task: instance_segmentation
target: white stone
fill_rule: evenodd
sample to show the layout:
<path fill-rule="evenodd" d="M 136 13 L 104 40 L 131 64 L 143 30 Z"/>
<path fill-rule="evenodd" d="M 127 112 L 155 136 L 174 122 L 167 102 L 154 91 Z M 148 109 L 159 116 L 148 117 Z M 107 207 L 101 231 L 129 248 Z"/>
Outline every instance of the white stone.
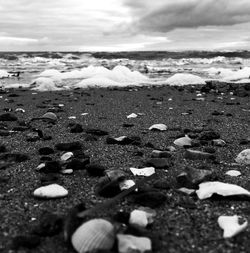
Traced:
<path fill-rule="evenodd" d="M 235 215 L 233 216 L 220 216 L 218 219 L 218 223 L 220 227 L 224 230 L 223 235 L 224 238 L 230 238 L 236 235 L 244 230 L 245 230 L 248 225 L 248 222 L 246 221 L 242 224 L 240 226 L 239 221 L 239 216 Z"/>
<path fill-rule="evenodd" d="M 136 225 L 142 227 L 146 227 L 148 225 L 148 221 L 146 212 L 141 210 L 135 210 L 130 213 L 129 224 L 132 225 Z"/>
<path fill-rule="evenodd" d="M 122 190 L 126 190 L 130 188 L 135 185 L 135 182 L 132 180 L 125 180 L 119 183 L 120 190 L 121 189 Z"/>
<path fill-rule="evenodd" d="M 250 165 L 250 149 L 246 149 L 242 151 L 241 151 L 238 155 L 235 160 L 237 163 L 246 165 Z"/>
<path fill-rule="evenodd" d="M 241 175 L 241 172 L 236 170 L 230 170 L 228 171 L 224 174 L 231 176 L 236 177 Z"/>
<path fill-rule="evenodd" d="M 138 237 L 130 235 L 124 234 L 117 234 L 118 244 L 118 249 L 119 253 L 143 253 L 146 251 L 151 251 L 152 249 L 152 244 L 150 239 L 146 237 Z"/>
<path fill-rule="evenodd" d="M 68 191 L 63 187 L 57 184 L 49 184 L 51 185 L 43 186 L 41 187 L 36 189 L 33 193 L 34 196 L 38 198 L 57 198 L 64 197 L 68 195 Z"/>

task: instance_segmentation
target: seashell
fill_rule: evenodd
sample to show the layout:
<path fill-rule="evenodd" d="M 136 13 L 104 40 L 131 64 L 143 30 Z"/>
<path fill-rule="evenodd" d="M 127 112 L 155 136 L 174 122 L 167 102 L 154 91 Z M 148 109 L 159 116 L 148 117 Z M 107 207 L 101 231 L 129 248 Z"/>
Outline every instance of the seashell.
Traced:
<path fill-rule="evenodd" d="M 147 167 L 139 169 L 137 168 L 130 168 L 130 171 L 134 174 L 132 175 L 143 176 L 150 176 L 155 173 L 155 168 L 153 167 Z"/>
<path fill-rule="evenodd" d="M 83 224 L 79 227 L 77 229 L 73 234 L 71 238 L 72 246 L 73 244 L 74 249 L 79 253 L 91 252 L 95 250 L 109 250 L 113 247 L 115 240 L 115 232 L 114 227 L 109 221 L 102 219 L 92 219 Z"/>
<path fill-rule="evenodd" d="M 150 128 L 149 126 L 149 130 L 152 130 L 165 131 L 167 130 L 167 126 L 164 124 L 156 124 L 152 125 Z"/>
<path fill-rule="evenodd" d="M 212 182 L 206 182 L 199 184 L 199 190 L 196 191 L 197 195 L 198 195 L 199 199 L 205 199 L 210 197 L 215 193 L 224 196 L 230 196 L 241 195 L 250 196 L 250 192 L 243 188 L 237 185 L 233 184 L 224 183 L 216 181 Z"/>
<path fill-rule="evenodd" d="M 192 139 L 187 136 L 189 135 L 185 135 L 185 137 L 183 137 L 176 139 L 173 143 L 178 146 L 180 147 L 187 146 L 192 146 Z"/>
<path fill-rule="evenodd" d="M 120 186 L 121 191 L 126 190 L 130 188 L 135 185 L 135 182 L 132 180 L 125 180 L 119 183 L 119 188 Z"/>
<path fill-rule="evenodd" d="M 216 146 L 222 147 L 226 145 L 226 142 L 224 140 L 220 139 L 214 139 L 213 141 L 212 139 L 212 144 Z"/>
<path fill-rule="evenodd" d="M 151 251 L 152 249 L 152 244 L 150 239 L 146 237 L 138 237 L 130 235 L 124 234 L 119 234 L 117 235 L 118 243 L 118 247 L 119 253 L 130 253 L 134 252 L 139 253 L 143 253 L 147 251 Z"/>
<path fill-rule="evenodd" d="M 242 151 L 241 151 L 238 155 L 235 160 L 237 163 L 246 165 L 250 165 L 250 149 L 246 149 Z"/>
<path fill-rule="evenodd" d="M 61 156 L 61 160 L 63 161 L 67 161 L 68 160 L 72 157 L 73 157 L 74 154 L 71 152 L 67 152 L 65 153 Z"/>
<path fill-rule="evenodd" d="M 230 170 L 225 173 L 227 175 L 236 177 L 241 175 L 241 172 L 237 170 Z"/>
<path fill-rule="evenodd" d="M 51 184 L 49 185 L 40 187 L 36 189 L 33 193 L 34 196 L 38 198 L 44 198 L 48 199 L 53 198 L 57 198 L 64 197 L 68 195 L 68 191 L 63 187 L 57 184 Z"/>
<path fill-rule="evenodd" d="M 126 136 L 119 136 L 121 137 L 114 138 L 114 140 L 119 141 L 119 142 L 124 140 L 124 139 L 128 137 Z"/>
<path fill-rule="evenodd" d="M 134 118 L 138 117 L 138 115 L 134 113 L 131 114 L 126 117 L 129 118 Z"/>
<path fill-rule="evenodd" d="M 48 112 L 41 116 L 42 119 L 46 119 L 52 121 L 52 122 L 56 122 L 57 121 L 57 117 L 55 113 L 51 112 Z"/>
<path fill-rule="evenodd" d="M 184 158 L 194 160 L 205 160 L 209 159 L 213 160 L 215 159 L 215 155 L 211 154 L 211 153 L 195 150 L 193 150 L 189 149 L 185 151 Z"/>
<path fill-rule="evenodd" d="M 230 238 L 236 235 L 244 230 L 245 230 L 248 225 L 248 222 L 246 221 L 242 224 L 240 226 L 239 221 L 239 216 L 235 215 L 233 216 L 220 216 L 218 219 L 218 223 L 220 227 L 224 230 L 223 237 L 226 238 Z"/>

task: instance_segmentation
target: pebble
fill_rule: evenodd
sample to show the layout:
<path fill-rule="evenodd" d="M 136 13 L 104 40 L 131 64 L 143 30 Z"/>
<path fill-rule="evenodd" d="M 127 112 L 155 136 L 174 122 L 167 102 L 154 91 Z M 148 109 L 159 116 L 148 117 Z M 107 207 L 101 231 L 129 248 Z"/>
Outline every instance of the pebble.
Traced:
<path fill-rule="evenodd" d="M 125 180 L 121 182 L 120 181 L 119 186 L 121 191 L 126 190 L 130 188 L 135 185 L 135 182 L 132 180 Z"/>
<path fill-rule="evenodd" d="M 246 149 L 242 151 L 237 155 L 237 156 L 235 160 L 237 163 L 246 165 L 250 165 L 250 149 Z"/>
<path fill-rule="evenodd" d="M 147 217 L 146 212 L 145 212 L 141 210 L 133 210 L 130 214 L 129 220 L 129 224 L 132 225 L 134 225 L 142 227 L 146 227 L 148 225 L 148 221 Z"/>
<path fill-rule="evenodd" d="M 106 167 L 99 164 L 91 163 L 89 165 L 88 163 L 85 167 L 89 175 L 93 176 L 100 177 L 105 175 L 105 171 L 108 169 Z"/>
<path fill-rule="evenodd" d="M 52 122 L 56 122 L 58 118 L 57 117 L 55 113 L 51 112 L 48 112 L 41 116 L 41 119 L 45 119 L 51 121 Z"/>
<path fill-rule="evenodd" d="M 34 197 L 46 199 L 51 199 L 64 197 L 68 195 L 68 191 L 63 187 L 57 184 L 51 184 L 49 185 L 40 187 L 36 189 L 33 193 Z"/>
<path fill-rule="evenodd" d="M 201 140 L 210 141 L 216 139 L 220 139 L 220 134 L 212 130 L 208 130 L 203 132 L 202 132 L 199 138 Z"/>
<path fill-rule="evenodd" d="M 0 114 L 0 121 L 17 121 L 18 119 L 14 114 L 10 113 L 3 113 L 5 114 Z"/>
<path fill-rule="evenodd" d="M 141 145 L 141 141 L 140 137 L 136 136 L 131 136 L 129 137 L 125 136 L 121 136 L 116 138 L 111 137 L 107 137 L 106 142 L 107 144 L 111 144 L 128 145 L 134 145 L 139 146 Z"/>
<path fill-rule="evenodd" d="M 167 169 L 173 165 L 173 164 L 172 160 L 170 160 L 166 158 L 151 158 L 145 161 L 145 163 L 146 166 L 151 166 L 157 169 Z"/>
<path fill-rule="evenodd" d="M 104 136 L 109 134 L 107 131 L 99 129 L 95 129 L 90 128 L 83 130 L 88 134 L 99 136 Z"/>
<path fill-rule="evenodd" d="M 146 237 L 138 237 L 131 235 L 121 234 L 117 234 L 118 245 L 118 249 L 119 253 L 130 253 L 134 252 L 138 253 L 151 252 L 152 248 L 152 244 L 150 239 Z"/>
<path fill-rule="evenodd" d="M 185 135 L 185 137 L 183 137 L 176 139 L 173 143 L 178 146 L 181 147 L 193 146 L 192 145 L 192 139 L 187 136 L 189 135 Z"/>
<path fill-rule="evenodd" d="M 127 118 L 137 118 L 139 116 L 137 114 L 133 113 L 129 115 L 128 114 Z"/>
<path fill-rule="evenodd" d="M 70 158 L 74 156 L 75 155 L 71 152 L 67 152 L 63 154 L 60 158 L 62 161 L 66 161 L 70 159 Z"/>
<path fill-rule="evenodd" d="M 169 151 L 165 151 L 153 150 L 151 154 L 151 157 L 154 158 L 170 158 L 174 155 Z"/>
<path fill-rule="evenodd" d="M 57 150 L 64 151 L 71 151 L 78 150 L 82 149 L 82 144 L 78 141 L 74 141 L 76 142 L 60 143 L 56 144 L 55 146 Z"/>
<path fill-rule="evenodd" d="M 194 160 L 214 160 L 216 159 L 215 155 L 207 152 L 204 152 L 196 150 L 187 149 L 184 154 L 184 158 Z"/>
<path fill-rule="evenodd" d="M 233 177 L 236 177 L 241 175 L 241 172 L 236 170 L 230 170 L 225 173 L 225 174 Z"/>

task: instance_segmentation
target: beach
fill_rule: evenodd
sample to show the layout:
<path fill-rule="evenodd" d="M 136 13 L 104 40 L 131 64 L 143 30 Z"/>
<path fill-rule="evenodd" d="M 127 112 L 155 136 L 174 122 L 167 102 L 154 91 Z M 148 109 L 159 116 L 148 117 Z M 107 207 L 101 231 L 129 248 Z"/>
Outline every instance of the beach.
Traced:
<path fill-rule="evenodd" d="M 172 152 L 172 163 L 168 168 L 156 169 L 155 177 L 142 186 L 144 192 L 152 188 L 166 196 L 163 202 L 153 209 L 157 212 L 153 223 L 146 230 L 153 239 L 153 252 L 247 252 L 249 248 L 249 228 L 229 240 L 222 237 L 223 230 L 218 226 L 217 220 L 220 215 L 237 215 L 249 220 L 249 199 L 220 198 L 200 200 L 196 194 L 190 195 L 177 191 L 181 186 L 177 179 L 186 167 L 198 168 L 202 166 L 213 171 L 212 180 L 235 184 L 249 190 L 249 166 L 234 163 L 236 156 L 243 150 L 249 148 L 249 124 L 250 102 L 247 88 L 244 94 L 226 90 L 222 92 L 215 89 L 202 89 L 200 85 L 179 87 L 163 86 L 75 89 L 58 91 L 48 91 L 42 92 L 26 89 L 8 89 L 1 91 L 0 107 L 1 114 L 8 113 L 14 114 L 18 119 L 14 121 L 1 121 L 1 144 L 7 148 L 3 153 L 20 153 L 28 155 L 28 160 L 14 163 L 1 169 L 1 206 L 0 213 L 1 217 L 0 248 L 4 252 L 10 252 L 13 247 L 13 238 L 20 235 L 25 236 L 34 235 L 34 227 L 38 225 L 45 212 L 55 213 L 64 220 L 71 208 L 83 202 L 88 209 L 109 199 L 97 195 L 94 189 L 100 178 L 89 175 L 85 169 L 73 170 L 72 174 L 56 173 L 58 184 L 66 188 L 69 193 L 66 197 L 55 199 L 38 199 L 33 196 L 33 191 L 42 185 L 41 180 L 44 173 L 35 169 L 42 162 L 38 150 L 43 147 L 51 147 L 55 152 L 46 156 L 56 162 L 64 152 L 55 147 L 57 143 L 80 142 L 82 146 L 81 152 L 89 158 L 91 163 L 96 163 L 112 170 L 120 169 L 126 173 L 126 178 L 136 181 L 141 178 L 133 175 L 129 169 L 133 167 L 142 168 L 150 157 L 153 150 L 167 150 L 170 145 L 177 150 Z M 62 227 L 55 235 L 38 236 L 41 240 L 35 248 L 19 247 L 14 249 L 19 252 L 74 252 L 73 248 L 64 243 Z M 184 158 L 186 148 L 175 146 L 173 141 L 188 134 L 199 144 L 194 149 L 213 153 L 216 159 L 206 160 L 195 160 Z M 119 210 L 130 212 L 140 206 L 128 196 L 106 210 L 102 210 L 92 216 L 112 221 Z M 199 142 L 199 136 L 207 130 L 217 132 L 226 145 L 221 146 L 212 145 L 211 139 L 206 142 Z M 140 145 L 131 145 L 107 144 L 107 136 L 114 138 L 124 136 L 140 138 Z M 42 120 L 30 120 L 41 116 L 49 111 L 55 113 L 58 119 L 53 123 Z M 154 124 L 166 124 L 167 131 L 150 131 L 149 127 Z M 107 135 L 88 134 L 88 129 L 97 129 L 106 131 Z M 83 131 L 74 133 L 69 131 L 75 123 L 81 124 Z M 239 177 L 227 176 L 226 172 L 233 169 L 242 172 Z M 34 138 L 37 129 L 41 130 L 44 136 L 52 138 Z M 137 118 L 126 118 L 133 113 L 137 114 Z M 26 139 L 33 136 L 31 141 Z"/>

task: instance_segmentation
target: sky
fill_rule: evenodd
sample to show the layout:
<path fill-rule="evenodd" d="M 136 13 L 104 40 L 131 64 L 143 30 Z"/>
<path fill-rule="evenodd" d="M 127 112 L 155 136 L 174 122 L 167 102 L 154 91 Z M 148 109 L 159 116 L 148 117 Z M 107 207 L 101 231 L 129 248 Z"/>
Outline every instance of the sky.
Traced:
<path fill-rule="evenodd" d="M 160 50 L 176 51 L 189 50 L 250 50 L 250 0 L 53 0 L 0 0 L 0 51 L 137 51 Z"/>

